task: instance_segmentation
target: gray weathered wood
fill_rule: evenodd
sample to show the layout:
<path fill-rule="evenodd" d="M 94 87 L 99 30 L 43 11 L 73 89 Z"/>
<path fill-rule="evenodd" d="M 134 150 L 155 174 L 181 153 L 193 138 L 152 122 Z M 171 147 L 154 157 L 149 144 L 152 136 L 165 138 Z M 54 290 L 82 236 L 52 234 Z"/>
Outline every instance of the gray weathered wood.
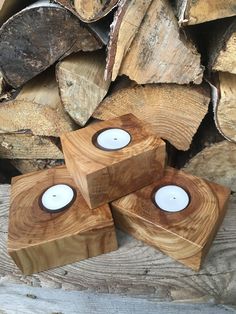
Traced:
<path fill-rule="evenodd" d="M 19 313 L 26 314 L 53 314 L 51 313 L 75 314 L 158 314 L 166 313 L 173 314 L 187 313 L 196 314 L 204 313 L 209 314 L 231 314 L 235 313 L 234 309 L 226 307 L 222 305 L 204 304 L 180 304 L 158 303 L 146 300 L 135 298 L 116 296 L 118 295 L 98 294 L 93 294 L 85 292 L 66 292 L 53 289 L 44 289 L 31 287 L 24 285 L 12 285 L 4 283 L 0 285 L 0 314 L 11 314 Z"/>
<path fill-rule="evenodd" d="M 159 252 L 120 232 L 118 233 L 119 247 L 118 251 L 70 265 L 31 276 L 23 276 L 7 255 L 6 247 L 7 235 L 7 221 L 9 202 L 9 185 L 2 185 L 0 191 L 0 283 L 26 284 L 34 287 L 53 288 L 60 288 L 68 290 L 82 290 L 105 293 L 121 294 L 127 296 L 133 296 L 157 301 L 170 302 L 175 301 L 182 302 L 218 304 L 236 305 L 236 209 L 236 195 L 234 194 L 231 199 L 228 212 L 212 246 L 201 271 L 197 273 L 185 267 Z"/>

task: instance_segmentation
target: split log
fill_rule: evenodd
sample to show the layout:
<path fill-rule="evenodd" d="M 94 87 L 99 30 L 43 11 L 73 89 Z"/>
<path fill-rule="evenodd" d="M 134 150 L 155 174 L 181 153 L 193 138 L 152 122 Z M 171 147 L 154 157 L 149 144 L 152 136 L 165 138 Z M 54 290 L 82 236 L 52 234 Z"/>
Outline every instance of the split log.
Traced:
<path fill-rule="evenodd" d="M 236 75 L 228 73 L 220 72 L 219 74 L 218 89 L 218 93 L 217 98 L 213 99 L 214 105 L 214 112 L 216 125 L 221 134 L 227 139 L 231 141 L 236 142 Z"/>
<path fill-rule="evenodd" d="M 164 84 L 162 85 L 152 85 L 140 86 L 128 88 L 118 91 L 105 99 L 99 106 L 93 115 L 93 117 L 103 120 L 105 120 L 120 116 L 129 112 L 148 123 L 152 126 L 154 132 L 168 141 L 177 148 L 181 150 L 187 150 L 191 144 L 193 135 L 195 134 L 201 122 L 208 110 L 208 106 L 210 99 L 208 89 L 201 86 L 185 86 Z"/>
<path fill-rule="evenodd" d="M 179 24 L 185 24 L 192 25 L 201 23 L 213 20 L 219 19 L 236 15 L 236 7 L 235 0 L 176 0 L 177 6 L 177 13 L 179 20 Z"/>
<path fill-rule="evenodd" d="M 31 134 L 0 134 L 0 158 L 7 159 L 64 159 L 62 152 L 56 144 L 57 140 L 53 138 L 34 136 Z"/>
<path fill-rule="evenodd" d="M 44 159 L 13 159 L 12 161 L 11 159 L 11 164 L 21 173 L 23 174 L 46 169 L 53 168 L 57 166 L 60 166 L 64 164 L 64 160 Z"/>
<path fill-rule="evenodd" d="M 219 143 L 211 145 L 210 147 L 206 148 L 198 154 L 192 159 L 189 162 L 184 169 L 189 172 L 197 176 L 202 177 L 209 180 L 228 187 L 232 189 L 233 192 L 236 192 L 236 145 L 227 141 L 224 141 Z"/>
<path fill-rule="evenodd" d="M 75 14 L 83 21 L 87 23 L 90 23 L 98 20 L 106 16 L 117 4 L 118 0 L 65 0 L 55 0 L 55 3 L 56 2 L 68 9 Z"/>
<path fill-rule="evenodd" d="M 58 64 L 57 69 L 57 77 L 59 85 L 60 94 L 62 102 L 66 110 L 73 120 L 77 122 L 81 126 L 85 125 L 99 104 L 103 99 L 109 90 L 110 80 L 104 81 L 105 60 L 105 56 L 104 52 L 99 50 L 99 51 L 87 53 L 80 52 L 68 57 Z"/>
<path fill-rule="evenodd" d="M 0 30 L 0 67 L 7 82 L 15 88 L 20 86 L 53 64 L 59 59 L 67 55 L 72 52 L 82 50 L 89 51 L 98 49 L 102 46 L 85 27 L 81 25 L 80 20 L 70 12 L 64 8 L 47 0 L 42 0 L 24 9 L 13 16 L 4 24 Z"/>
<path fill-rule="evenodd" d="M 145 16 L 137 34 L 132 43 L 129 51 L 123 61 L 120 70 L 120 74 L 124 74 L 128 76 L 139 84 L 154 83 L 171 83 L 186 84 L 193 82 L 197 84 L 201 83 L 203 74 L 203 70 L 200 64 L 200 56 L 192 43 L 179 33 L 179 27 L 172 8 L 168 0 L 153 0 Z"/>
<path fill-rule="evenodd" d="M 74 130 L 76 127 L 74 123 L 66 113 L 60 99 L 57 83 L 53 71 L 50 69 L 26 84 L 14 100 L 2 103 L 0 107 L 0 133 L 9 133 L 26 131 L 30 130 L 35 135 L 59 137 L 62 133 Z"/>
<path fill-rule="evenodd" d="M 212 23 L 209 29 L 207 37 L 208 48 L 209 64 L 209 68 L 215 71 L 229 72 L 236 74 L 236 17 L 231 18 L 220 21 L 217 21 L 217 23 Z"/>
<path fill-rule="evenodd" d="M 108 48 L 108 53 L 106 69 L 105 76 L 106 79 L 111 78 L 113 82 L 118 75 L 122 61 L 125 56 L 126 55 L 131 44 L 150 5 L 152 0 L 143 1 L 137 0 L 130 0 L 132 1 L 123 0 L 118 3 L 118 9 L 115 14 L 114 20 L 111 26 L 110 37 Z"/>

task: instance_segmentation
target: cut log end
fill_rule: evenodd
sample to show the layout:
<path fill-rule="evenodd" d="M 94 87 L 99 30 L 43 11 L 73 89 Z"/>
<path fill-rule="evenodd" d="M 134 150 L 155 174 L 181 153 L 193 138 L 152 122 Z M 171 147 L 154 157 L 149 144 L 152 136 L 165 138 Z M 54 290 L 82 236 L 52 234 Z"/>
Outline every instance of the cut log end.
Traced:
<path fill-rule="evenodd" d="M 6 80 L 9 84 L 16 88 L 22 85 L 35 76 L 43 71 L 59 59 L 70 52 L 86 49 L 92 51 L 101 47 L 89 32 L 72 13 L 57 4 L 53 4 L 48 1 L 44 1 L 42 5 L 40 3 L 30 6 L 13 16 L 4 24 L 0 30 L 0 66 Z"/>
<path fill-rule="evenodd" d="M 132 113 L 152 126 L 153 131 L 161 137 L 167 140 L 178 149 L 183 150 L 189 149 L 193 136 L 196 132 L 201 122 L 208 110 L 208 106 L 210 99 L 208 89 L 201 87 L 196 87 L 172 85 L 162 85 L 155 85 L 151 86 L 147 85 L 144 87 L 140 86 L 132 88 L 128 88 L 118 91 L 104 100 L 99 106 L 93 115 L 93 117 L 103 120 L 107 120 L 111 118 L 125 114 L 128 112 Z"/>

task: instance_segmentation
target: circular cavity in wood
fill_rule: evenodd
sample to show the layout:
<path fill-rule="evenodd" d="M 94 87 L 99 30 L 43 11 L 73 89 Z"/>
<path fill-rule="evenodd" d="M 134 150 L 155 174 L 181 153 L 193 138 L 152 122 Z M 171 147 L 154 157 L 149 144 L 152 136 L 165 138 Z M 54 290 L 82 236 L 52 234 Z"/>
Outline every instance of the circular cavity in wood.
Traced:
<path fill-rule="evenodd" d="M 165 185 L 160 188 L 156 191 L 154 196 L 155 204 L 156 205 L 161 209 L 168 212 L 173 213 L 181 211 L 185 209 L 188 205 L 190 201 L 189 195 L 188 194 L 184 189 L 179 186 L 173 185 Z"/>
<path fill-rule="evenodd" d="M 46 211 L 52 213 L 57 213 L 65 210 L 71 206 L 75 199 L 76 195 L 76 194 L 73 188 L 68 185 L 64 184 L 57 184 L 50 187 L 43 192 L 39 199 L 39 203 L 41 208 Z"/>
<path fill-rule="evenodd" d="M 94 143 L 98 148 L 103 150 L 112 151 L 119 150 L 129 145 L 131 141 L 131 135 L 126 131 L 122 129 L 118 128 L 110 128 L 108 129 L 104 129 L 95 135 L 95 139 Z"/>

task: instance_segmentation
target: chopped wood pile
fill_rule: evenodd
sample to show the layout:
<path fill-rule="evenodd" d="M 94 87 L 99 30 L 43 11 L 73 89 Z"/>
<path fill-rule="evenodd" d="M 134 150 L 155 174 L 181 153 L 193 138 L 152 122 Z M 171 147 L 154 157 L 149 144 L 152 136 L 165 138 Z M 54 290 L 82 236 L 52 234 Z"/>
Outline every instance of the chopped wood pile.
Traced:
<path fill-rule="evenodd" d="M 236 5 L 234 0 L 145 0 L 85 0 L 39 0 L 0 0 L 0 180 L 11 176 L 15 169 L 22 173 L 54 166 L 64 162 L 59 138 L 63 133 L 75 130 L 93 123 L 97 119 L 104 120 L 130 113 L 150 124 L 154 133 L 158 135 L 168 143 L 169 165 L 181 168 L 187 160 L 204 148 L 225 138 L 229 141 L 236 143 Z"/>

